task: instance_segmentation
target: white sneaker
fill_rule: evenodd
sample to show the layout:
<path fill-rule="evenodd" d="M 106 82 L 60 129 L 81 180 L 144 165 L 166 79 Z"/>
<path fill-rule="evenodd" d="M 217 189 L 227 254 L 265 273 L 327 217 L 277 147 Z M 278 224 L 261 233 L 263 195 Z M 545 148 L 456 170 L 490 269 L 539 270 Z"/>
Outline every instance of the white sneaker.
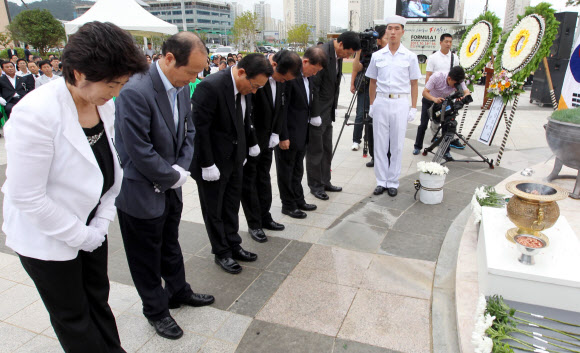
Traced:
<path fill-rule="evenodd" d="M 359 143 L 354 142 L 352 146 L 351 145 L 351 150 L 354 151 L 358 151 L 359 147 Z"/>

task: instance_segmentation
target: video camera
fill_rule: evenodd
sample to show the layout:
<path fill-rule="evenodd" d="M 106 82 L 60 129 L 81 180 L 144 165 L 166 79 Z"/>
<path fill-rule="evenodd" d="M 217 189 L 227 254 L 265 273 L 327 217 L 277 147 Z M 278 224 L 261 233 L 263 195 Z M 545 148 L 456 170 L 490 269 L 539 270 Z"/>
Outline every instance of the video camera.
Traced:
<path fill-rule="evenodd" d="M 460 87 L 460 83 L 455 84 L 456 91 L 444 99 L 443 103 L 434 103 L 430 109 L 430 116 L 432 121 L 437 124 L 446 123 L 453 120 L 458 115 L 460 110 L 467 104 L 473 102 L 471 95 L 463 96 L 463 92 Z M 445 112 L 442 120 L 442 112 Z M 462 99 L 458 99 L 462 97 Z"/>
<path fill-rule="evenodd" d="M 378 38 L 378 32 L 371 28 L 359 33 L 359 37 L 361 42 L 361 48 L 360 63 L 366 68 L 369 64 L 373 53 L 379 49 L 376 41 Z"/>

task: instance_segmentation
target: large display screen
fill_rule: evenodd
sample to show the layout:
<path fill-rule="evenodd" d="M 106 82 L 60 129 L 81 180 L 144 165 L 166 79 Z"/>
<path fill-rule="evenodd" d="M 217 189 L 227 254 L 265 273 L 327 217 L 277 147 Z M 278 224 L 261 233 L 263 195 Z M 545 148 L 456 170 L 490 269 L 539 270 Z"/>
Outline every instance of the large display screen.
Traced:
<path fill-rule="evenodd" d="M 456 0 L 396 0 L 396 14 L 403 17 L 410 18 L 454 18 L 455 12 Z"/>

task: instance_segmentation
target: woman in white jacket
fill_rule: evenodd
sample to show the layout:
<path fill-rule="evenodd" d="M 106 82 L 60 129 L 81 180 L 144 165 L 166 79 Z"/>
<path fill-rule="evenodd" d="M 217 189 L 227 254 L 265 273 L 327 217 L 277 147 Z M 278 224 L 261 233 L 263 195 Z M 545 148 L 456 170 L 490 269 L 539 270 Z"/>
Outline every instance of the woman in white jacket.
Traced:
<path fill-rule="evenodd" d="M 114 201 L 121 187 L 122 172 L 113 142 L 114 104 L 111 98 L 117 95 L 131 75 L 147 70 L 146 61 L 130 34 L 110 23 L 91 22 L 84 25 L 70 39 L 63 53 L 63 77 L 44 85 L 23 98 L 15 107 L 5 129 L 7 160 L 7 179 L 1 190 L 5 193 L 3 230 L 6 235 L 6 244 L 18 254 L 23 266 L 34 282 L 49 313 L 52 325 L 65 352 L 123 352 L 113 314 L 108 304 L 109 284 L 107 273 L 107 234 L 109 224 L 115 217 Z"/>

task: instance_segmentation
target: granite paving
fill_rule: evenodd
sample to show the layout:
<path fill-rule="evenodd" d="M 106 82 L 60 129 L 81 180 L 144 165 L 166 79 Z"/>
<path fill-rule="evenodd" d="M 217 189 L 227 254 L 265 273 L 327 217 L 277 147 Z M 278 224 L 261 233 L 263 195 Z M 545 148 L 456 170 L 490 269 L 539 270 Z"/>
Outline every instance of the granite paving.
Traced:
<path fill-rule="evenodd" d="M 526 111 L 526 119 L 516 119 L 501 166 L 491 170 L 483 163 L 447 163 L 450 170 L 444 189 L 445 196 L 442 205 L 425 205 L 415 199 L 416 162 L 433 158 L 411 154 L 418 121 L 409 124 L 405 140 L 399 196 L 371 195 L 375 185 L 374 170 L 364 166 L 369 158 L 363 158 L 362 151 L 350 151 L 352 127 L 346 127 L 333 161 L 332 182 L 344 188 L 341 193 L 329 193 L 330 201 L 321 201 L 310 195 L 304 177 L 306 201 L 319 207 L 302 220 L 282 215 L 274 167 L 271 172 L 273 193 L 272 214 L 275 220 L 284 224 L 286 229 L 280 232 L 266 231 L 270 241 L 258 244 L 249 237 L 244 215 L 240 208 L 240 233 L 243 247 L 258 254 L 258 262 L 242 264 L 244 268 L 240 275 L 229 275 L 215 265 L 201 214 L 196 184 L 190 179 L 183 187 L 184 206 L 180 228 L 180 242 L 184 256 L 187 279 L 195 291 L 214 295 L 217 301 L 209 307 L 177 309 L 170 311 L 185 332 L 181 340 L 171 341 L 158 337 L 142 314 L 142 306 L 129 272 L 118 222 L 112 223 L 107 244 L 109 251 L 110 304 L 115 315 L 123 346 L 128 352 L 305 353 L 366 353 L 457 352 L 457 327 L 450 314 L 455 306 L 454 268 L 457 261 L 457 249 L 469 212 L 468 206 L 475 187 L 496 184 L 522 169 L 549 159 L 550 153 L 544 138 L 542 124 L 551 109 L 539 108 Z M 34 285 L 20 264 L 17 255 L 4 245 L 4 234 L 0 232 L 0 342 L 0 352 L 62 352 L 51 325 L 48 315 Z M 345 75 L 334 134 L 335 144 L 350 97 L 347 85 L 351 78 Z M 483 153 L 495 159 L 505 126 L 501 123 L 494 143 L 490 147 L 477 142 L 477 130 L 471 142 Z M 0 183 L 5 181 L 6 156 L 4 139 L 0 139 Z M 466 130 L 470 128 L 480 111 L 472 107 L 467 114 Z M 451 150 L 459 158 L 470 158 L 476 154 L 467 150 Z M 481 87 L 476 87 L 475 101 L 482 99 Z M 521 99 L 521 105 L 527 110 L 526 99 Z"/>

